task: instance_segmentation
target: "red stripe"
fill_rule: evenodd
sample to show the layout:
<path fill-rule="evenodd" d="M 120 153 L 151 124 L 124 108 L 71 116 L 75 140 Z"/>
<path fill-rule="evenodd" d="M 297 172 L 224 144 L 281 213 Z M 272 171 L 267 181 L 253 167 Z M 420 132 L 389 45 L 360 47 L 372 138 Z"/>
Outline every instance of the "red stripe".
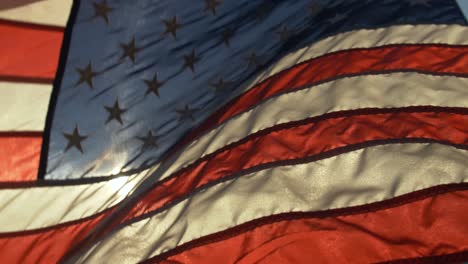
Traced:
<path fill-rule="evenodd" d="M 61 257 L 89 233 L 103 219 L 111 214 L 112 211 L 106 211 L 106 212 L 88 219 L 71 224 L 56 226 L 52 228 L 45 229 L 34 232 L 25 232 L 13 233 L 0 237 L 0 258 L 3 263 L 58 263 Z"/>
<path fill-rule="evenodd" d="M 295 90 L 307 86 L 339 77 L 383 72 L 402 71 L 421 71 L 442 74 L 468 74 L 468 54 L 466 46 L 433 45 L 392 45 L 378 48 L 346 50 L 328 54 L 296 65 L 275 75 L 252 88 L 231 101 L 212 115 L 197 129 L 191 132 L 179 145 L 184 145 L 196 138 L 213 127 L 275 95 Z"/>
<path fill-rule="evenodd" d="M 226 176 L 232 170 L 242 170 L 259 164 L 276 160 L 289 159 L 310 155 L 338 147 L 373 139 L 399 137 L 425 137 L 460 144 L 466 144 L 467 115 L 431 112 L 423 113 L 394 113 L 386 108 L 382 114 L 347 116 L 349 112 L 337 117 L 319 121 L 313 119 L 307 124 L 271 131 L 267 134 L 252 137 L 236 147 L 220 152 L 212 157 L 197 163 L 196 167 L 187 169 L 157 186 L 149 193 L 128 213 L 122 212 L 127 215 L 123 220 L 129 220 L 155 210 L 172 200 L 187 194 L 197 188 Z M 110 214 L 111 209 L 107 212 L 74 222 L 64 224 L 46 229 L 5 234 L 0 239 L 0 260 L 7 257 L 14 262 L 25 255 L 33 257 L 42 254 L 48 255 L 47 261 L 54 262 L 53 256 L 59 258 L 76 246 L 89 230 L 96 226 L 100 219 Z M 263 148 L 266 144 L 273 149 L 259 151 L 244 159 L 253 161 L 244 163 L 240 153 L 246 154 L 243 150 L 247 147 L 252 149 Z M 216 161 L 224 157 L 229 151 L 233 156 L 229 160 L 230 164 L 219 163 L 216 166 Z M 340 128 L 350 126 L 337 134 Z M 439 108 L 430 108 L 435 112 Z M 291 153 L 287 153 L 285 149 L 289 149 Z M 158 197 L 164 200 L 159 202 Z M 270 143 L 279 140 L 274 144 Z M 48 252 L 44 253 L 47 248 Z"/>
<path fill-rule="evenodd" d="M 201 159 L 192 165 L 182 170 L 160 183 L 134 205 L 130 211 L 120 223 L 154 211 L 206 185 L 241 172 L 246 173 L 250 170 L 267 166 L 277 166 L 279 162 L 302 159 L 348 146 L 370 141 L 409 138 L 424 138 L 456 144 L 468 144 L 468 110 L 463 114 L 458 114 L 439 112 L 394 112 L 388 109 L 380 109 L 380 114 L 348 116 L 351 112 L 342 112 L 340 116 L 317 121 L 318 118 L 293 123 L 255 134 L 238 143 L 234 144 Z M 432 111 L 438 109 L 433 107 Z"/>
<path fill-rule="evenodd" d="M 173 249 L 174 256 L 170 252 L 148 261 L 148 263 L 259 263 L 312 263 L 344 263 L 371 263 L 396 259 L 443 255 L 468 250 L 468 226 L 465 221 L 468 217 L 468 190 L 447 193 L 376 212 L 334 217 L 320 218 L 292 213 L 276 219 L 266 218 L 227 230 L 212 236 L 211 241 L 208 237 L 199 239 L 199 245 L 179 252 Z"/>
<path fill-rule="evenodd" d="M 9 133 L 0 133 L 0 182 L 32 181 L 37 179 L 37 173 L 39 162 L 42 140 L 42 133 L 25 133 L 20 132 L 16 133 L 13 132 Z"/>
<path fill-rule="evenodd" d="M 0 42 L 0 80 L 11 81 L 37 80 L 40 82 L 52 82 L 54 78 L 58 63 L 64 30 L 53 27 L 46 27 L 29 24 L 18 23 L 0 20 L 0 36 L 4 36 Z"/>

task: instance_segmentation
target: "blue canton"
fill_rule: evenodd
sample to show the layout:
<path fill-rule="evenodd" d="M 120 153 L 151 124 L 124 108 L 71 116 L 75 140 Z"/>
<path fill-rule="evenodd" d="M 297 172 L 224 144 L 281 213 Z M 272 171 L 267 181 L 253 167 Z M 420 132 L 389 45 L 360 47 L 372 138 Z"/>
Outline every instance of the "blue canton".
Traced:
<path fill-rule="evenodd" d="M 59 86 L 54 87 L 58 92 L 49 133 L 46 179 L 76 179 L 127 174 L 144 169 L 158 162 L 181 138 L 229 100 L 239 94 L 247 82 L 267 65 L 273 63 L 288 53 L 331 35 L 361 28 L 375 28 L 398 24 L 466 24 L 463 16 L 455 2 L 451 0 L 333 0 L 325 1 L 293 0 L 289 1 L 215 0 L 83 0 L 75 3 L 78 8 L 76 19 L 70 26 L 71 33 L 70 48 L 65 58 L 62 80 Z"/>

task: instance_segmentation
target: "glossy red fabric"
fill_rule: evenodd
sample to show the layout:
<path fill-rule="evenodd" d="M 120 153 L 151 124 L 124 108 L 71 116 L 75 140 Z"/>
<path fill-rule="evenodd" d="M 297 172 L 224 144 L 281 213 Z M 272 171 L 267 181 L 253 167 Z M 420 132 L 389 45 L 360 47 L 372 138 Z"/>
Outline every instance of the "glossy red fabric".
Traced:
<path fill-rule="evenodd" d="M 20 23 L 0 20 L 0 36 L 4 36 L 0 42 L 0 80 L 9 81 L 22 81 L 35 82 L 52 83 L 57 68 L 63 35 L 63 29 L 54 27 Z"/>
<path fill-rule="evenodd" d="M 39 164 L 42 140 L 42 133 L 24 133 L 18 132 L 0 133 L 0 182 L 9 182 L 32 181 L 37 179 L 37 172 Z"/>
<path fill-rule="evenodd" d="M 432 45 L 393 45 L 378 48 L 347 50 L 328 54 L 296 65 L 260 83 L 231 101 L 211 116 L 207 118 L 205 122 L 187 136 L 180 145 L 191 141 L 211 128 L 244 111 L 277 94 L 295 90 L 301 87 L 345 76 L 386 72 L 397 71 L 418 71 L 431 72 L 437 74 L 468 74 L 468 54 L 465 46 Z"/>
<path fill-rule="evenodd" d="M 393 112 L 389 110 L 379 109 L 380 113 L 370 114 L 359 114 L 351 115 L 353 111 L 343 113 L 339 116 L 322 120 L 312 119 L 283 126 L 279 126 L 266 133 L 259 133 L 250 137 L 246 140 L 208 156 L 181 171 L 162 183 L 156 186 L 133 206 L 132 210 L 125 216 L 121 223 L 143 214 L 156 210 L 173 201 L 209 183 L 244 170 L 266 164 L 309 157 L 340 148 L 369 141 L 412 138 L 423 138 L 455 144 L 468 144 L 468 112 L 461 114 L 438 112 Z M 438 107 L 431 110 L 437 111 Z"/>
<path fill-rule="evenodd" d="M 324 218 L 302 218 L 268 222 L 263 223 L 258 221 L 244 229 L 240 228 L 225 231 L 212 237 L 210 241 L 204 241 L 201 237 L 199 245 L 171 256 L 149 260 L 148 263 L 180 263 L 189 264 L 202 263 L 206 264 L 231 263 L 243 264 L 260 263 L 270 264 L 279 263 L 371 263 L 396 259 L 450 254 L 468 249 L 468 225 L 466 221 L 468 217 L 468 190 L 447 193 L 391 208 L 368 213 Z"/>

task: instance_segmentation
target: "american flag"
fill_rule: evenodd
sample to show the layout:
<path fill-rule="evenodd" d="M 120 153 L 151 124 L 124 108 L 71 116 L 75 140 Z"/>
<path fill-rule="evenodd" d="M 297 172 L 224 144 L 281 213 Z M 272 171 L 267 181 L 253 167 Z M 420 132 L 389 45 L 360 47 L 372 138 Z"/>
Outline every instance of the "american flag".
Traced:
<path fill-rule="evenodd" d="M 468 26 L 456 2 L 452 0 L 222 0 L 65 0 L 25 1 L 1 0 L 0 11 L 0 259 L 2 263 L 294 263 L 448 262 L 468 260 L 468 45 Z"/>

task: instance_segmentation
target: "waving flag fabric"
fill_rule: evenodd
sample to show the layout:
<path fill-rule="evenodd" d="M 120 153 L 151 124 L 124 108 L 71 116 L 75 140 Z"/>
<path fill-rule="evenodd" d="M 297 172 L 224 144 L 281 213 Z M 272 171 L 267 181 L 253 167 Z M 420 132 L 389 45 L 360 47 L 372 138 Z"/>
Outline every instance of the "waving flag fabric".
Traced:
<path fill-rule="evenodd" d="M 0 4 L 0 166 L 0 259 L 6 263 L 293 263 L 450 262 L 468 260 L 468 166 L 468 26 L 455 0 L 372 0 L 314 1 L 184 0 L 8 1 Z"/>

